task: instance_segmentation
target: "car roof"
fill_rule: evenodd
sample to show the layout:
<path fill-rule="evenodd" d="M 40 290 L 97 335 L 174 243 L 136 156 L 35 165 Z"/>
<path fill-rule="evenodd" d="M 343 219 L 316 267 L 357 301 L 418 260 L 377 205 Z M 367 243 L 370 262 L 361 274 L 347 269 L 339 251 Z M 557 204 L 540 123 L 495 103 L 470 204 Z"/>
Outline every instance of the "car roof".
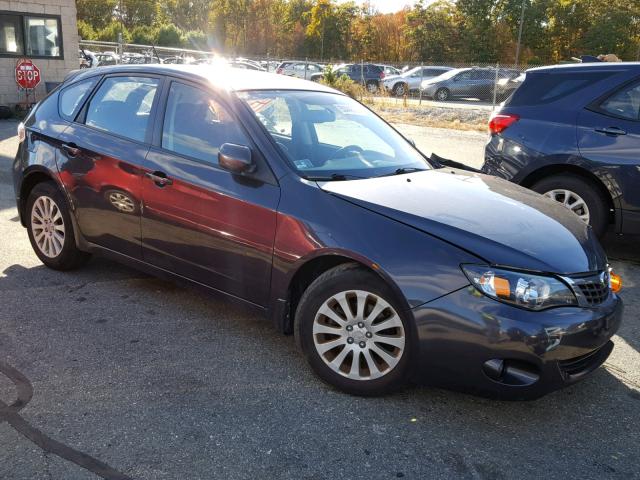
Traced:
<path fill-rule="evenodd" d="M 640 70 L 640 62 L 587 62 L 583 63 L 570 63 L 539 67 L 528 69 L 527 72 L 540 72 L 556 70 L 574 70 L 581 71 L 597 69 L 598 70 L 619 70 L 623 69 L 628 70 Z"/>
<path fill-rule="evenodd" d="M 129 65 L 105 66 L 75 75 L 74 79 L 86 78 L 90 76 L 123 73 L 144 73 L 176 76 L 189 80 L 205 80 L 214 86 L 227 91 L 262 90 L 299 90 L 316 91 L 341 94 L 341 92 L 316 82 L 261 71 L 232 68 L 225 64 L 217 64 L 188 65 L 182 64 L 163 64 Z"/>

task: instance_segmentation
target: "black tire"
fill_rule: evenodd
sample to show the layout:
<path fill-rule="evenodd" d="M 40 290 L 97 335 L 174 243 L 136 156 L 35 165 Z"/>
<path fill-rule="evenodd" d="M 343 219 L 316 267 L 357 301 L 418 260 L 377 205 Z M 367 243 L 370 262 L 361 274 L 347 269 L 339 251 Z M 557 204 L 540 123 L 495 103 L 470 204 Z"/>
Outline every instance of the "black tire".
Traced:
<path fill-rule="evenodd" d="M 322 380 L 346 393 L 363 396 L 375 396 L 389 393 L 400 388 L 407 382 L 413 353 L 416 335 L 404 308 L 392 290 L 379 276 L 356 264 L 344 264 L 327 271 L 318 277 L 305 291 L 298 305 L 295 316 L 294 331 L 296 341 L 313 370 Z M 316 348 L 314 341 L 313 325 L 318 311 L 323 304 L 334 295 L 347 290 L 364 290 L 385 300 L 397 314 L 401 321 L 405 337 L 404 349 L 397 364 L 379 378 L 361 380 L 351 379 L 336 372 L 327 365 Z"/>
<path fill-rule="evenodd" d="M 57 270 L 69 270 L 77 268 L 85 263 L 90 258 L 90 254 L 77 249 L 72 223 L 68 206 L 64 196 L 54 182 L 44 182 L 36 185 L 30 193 L 27 199 L 24 214 L 26 221 L 28 234 L 33 250 L 41 261 L 48 267 Z M 35 238 L 34 230 L 39 228 L 32 218 L 32 213 L 34 205 L 38 199 L 45 197 L 53 200 L 62 218 L 62 225 L 64 229 L 62 246 L 59 252 L 54 256 L 47 256 L 39 246 Z"/>
<path fill-rule="evenodd" d="M 395 96 L 403 96 L 407 94 L 408 94 L 408 87 L 405 83 L 401 82 L 399 82 L 394 85 L 392 91 Z"/>
<path fill-rule="evenodd" d="M 450 96 L 450 91 L 446 88 L 440 88 L 435 92 L 434 96 L 434 100 L 441 101 L 445 101 L 449 100 Z"/>
<path fill-rule="evenodd" d="M 588 207 L 589 211 L 590 224 L 596 236 L 600 238 L 604 235 L 608 227 L 610 217 L 607 200 L 602 193 L 599 187 L 593 181 L 577 175 L 566 173 L 543 178 L 534 184 L 531 189 L 543 195 L 548 192 L 558 189 L 564 189 L 574 192 L 582 198 Z"/>

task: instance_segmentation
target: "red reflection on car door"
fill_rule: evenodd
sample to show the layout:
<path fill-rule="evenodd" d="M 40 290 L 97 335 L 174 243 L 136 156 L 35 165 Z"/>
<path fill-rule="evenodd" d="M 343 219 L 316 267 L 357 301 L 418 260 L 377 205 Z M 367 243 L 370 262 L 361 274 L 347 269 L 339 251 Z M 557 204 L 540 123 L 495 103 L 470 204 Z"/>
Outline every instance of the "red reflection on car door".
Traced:
<path fill-rule="evenodd" d="M 276 210 L 280 194 L 279 187 L 264 182 L 237 177 L 212 165 L 189 159 L 152 147 L 147 157 L 143 187 L 144 208 L 142 216 L 143 258 L 148 263 L 260 305 L 267 303 L 276 221 Z M 170 183 L 156 182 L 158 176 L 167 178 Z"/>

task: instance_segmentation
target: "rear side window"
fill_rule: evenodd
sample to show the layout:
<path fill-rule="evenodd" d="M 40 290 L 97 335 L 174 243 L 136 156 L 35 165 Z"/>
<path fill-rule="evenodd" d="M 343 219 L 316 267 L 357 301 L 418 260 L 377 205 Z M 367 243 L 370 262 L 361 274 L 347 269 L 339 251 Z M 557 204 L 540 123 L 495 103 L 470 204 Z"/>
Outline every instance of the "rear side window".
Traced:
<path fill-rule="evenodd" d="M 592 72 L 569 71 L 558 73 L 531 73 L 527 74 L 525 81 L 514 93 L 510 100 L 505 103 L 510 106 L 520 106 L 544 104 L 553 102 L 561 98 L 575 93 L 588 87 L 593 84 L 609 77 L 617 72 Z"/>
<path fill-rule="evenodd" d="M 640 83 L 635 83 L 634 85 L 628 86 L 620 90 L 609 97 L 605 101 L 600 104 L 599 109 L 605 113 L 611 114 L 615 116 L 637 121 L 640 120 Z"/>
<path fill-rule="evenodd" d="M 87 110 L 86 121 L 87 125 L 138 141 L 144 142 L 150 117 L 151 108 L 160 82 L 156 78 L 134 77 L 112 77 L 105 80 L 91 100 Z"/>
<path fill-rule="evenodd" d="M 97 81 L 97 77 L 94 77 L 74 84 L 67 87 L 62 90 L 59 97 L 59 111 L 61 116 L 66 120 L 71 121 L 74 119 L 84 100 L 90 92 Z"/>

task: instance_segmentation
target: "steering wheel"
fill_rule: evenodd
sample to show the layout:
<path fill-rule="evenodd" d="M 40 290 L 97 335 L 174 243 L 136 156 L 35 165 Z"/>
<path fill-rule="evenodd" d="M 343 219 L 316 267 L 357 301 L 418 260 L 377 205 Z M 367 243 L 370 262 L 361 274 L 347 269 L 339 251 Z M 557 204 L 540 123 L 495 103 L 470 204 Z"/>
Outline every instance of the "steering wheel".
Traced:
<path fill-rule="evenodd" d="M 354 152 L 363 153 L 364 149 L 357 145 L 348 145 L 339 149 L 332 154 L 327 160 L 327 162 L 341 157 L 346 153 L 350 152 Z"/>

